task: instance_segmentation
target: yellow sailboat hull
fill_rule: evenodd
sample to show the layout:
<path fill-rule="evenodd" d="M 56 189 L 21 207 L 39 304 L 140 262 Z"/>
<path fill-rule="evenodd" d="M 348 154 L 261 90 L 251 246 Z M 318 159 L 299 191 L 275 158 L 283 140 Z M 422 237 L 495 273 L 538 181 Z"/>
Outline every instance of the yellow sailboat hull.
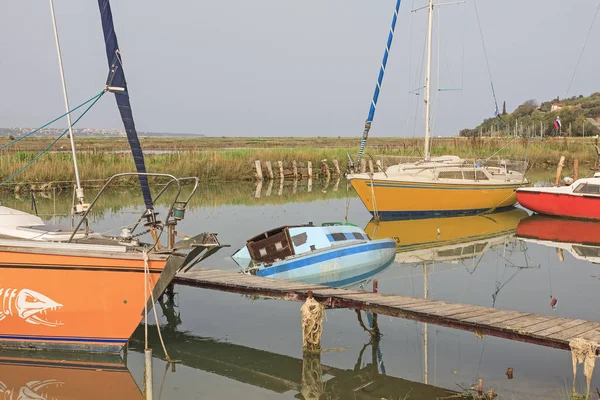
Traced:
<path fill-rule="evenodd" d="M 363 203 L 371 214 L 377 214 L 382 218 L 396 218 L 409 217 L 414 218 L 441 215 L 466 215 L 511 206 L 516 203 L 516 196 L 515 191 L 523 185 L 518 183 L 496 184 L 452 184 L 435 182 L 431 183 L 400 181 L 376 180 L 353 178 L 351 183 Z"/>

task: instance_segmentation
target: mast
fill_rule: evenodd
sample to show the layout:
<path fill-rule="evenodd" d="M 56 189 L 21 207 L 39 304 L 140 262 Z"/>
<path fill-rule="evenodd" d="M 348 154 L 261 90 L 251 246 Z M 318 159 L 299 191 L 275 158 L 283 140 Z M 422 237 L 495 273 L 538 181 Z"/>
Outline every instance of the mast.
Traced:
<path fill-rule="evenodd" d="M 71 117 L 69 112 L 70 110 L 65 79 L 60 46 L 54 9 L 53 0 L 49 0 L 54 34 L 57 52 L 60 73 L 65 107 L 67 113 L 66 116 L 67 120 L 74 167 L 76 182 L 76 195 L 80 206 L 84 203 L 84 199 L 83 190 L 81 186 L 76 153 L 76 150 L 74 142 L 74 137 L 72 127 Z M 84 210 L 80 207 L 77 207 L 77 212 L 81 212 Z"/>
<path fill-rule="evenodd" d="M 428 323 L 422 323 L 423 333 L 423 363 L 424 371 L 423 376 L 425 384 L 429 384 L 428 357 Z M 428 283 L 428 266 L 426 261 L 423 265 L 423 269 L 424 273 L 423 275 L 424 285 L 424 293 L 423 297 L 427 300 L 429 292 Z"/>
<path fill-rule="evenodd" d="M 426 110 L 425 131 L 425 135 L 424 156 L 426 161 L 430 159 L 430 152 L 429 148 L 430 136 L 430 97 L 431 75 L 432 40 L 433 18 L 433 6 L 434 8 L 433 0 L 429 0 L 428 11 L 429 12 L 428 19 L 428 27 L 427 50 L 427 64 L 425 88 L 425 102 Z"/>

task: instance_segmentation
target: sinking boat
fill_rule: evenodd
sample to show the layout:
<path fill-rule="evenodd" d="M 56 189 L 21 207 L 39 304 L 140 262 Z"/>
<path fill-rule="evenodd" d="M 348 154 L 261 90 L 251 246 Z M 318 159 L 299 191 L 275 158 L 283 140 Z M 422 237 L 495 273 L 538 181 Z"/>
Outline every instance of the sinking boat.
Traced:
<path fill-rule="evenodd" d="M 600 223 L 595 221 L 568 219 L 542 215 L 534 215 L 521 221 L 518 226 L 516 232 L 516 236 L 523 240 L 560 250 L 559 257 L 562 262 L 563 255 L 560 253 L 565 250 L 572 254 L 574 258 L 598 264 L 600 264 Z"/>
<path fill-rule="evenodd" d="M 351 285 L 369 278 L 385 269 L 393 262 L 396 249 L 395 240 L 389 239 L 371 240 L 362 229 L 350 224 L 334 223 L 327 223 L 320 226 L 309 225 L 283 226 L 264 232 L 248 240 L 246 245 L 232 255 L 233 260 L 242 268 L 242 272 L 258 276 L 307 282 L 339 287 Z"/>
<path fill-rule="evenodd" d="M 114 29 L 109 0 L 98 0 L 110 70 L 107 82 L 101 93 L 63 115 L 68 116 L 72 111 L 89 103 L 88 111 L 105 93 L 114 92 L 133 155 L 137 172 L 117 174 L 109 179 L 90 204 L 86 203 L 78 174 L 75 148 L 71 128 L 75 124 L 68 121 L 69 127 L 61 137 L 70 132 L 77 186 L 73 214 L 78 217 L 75 228 L 49 225 L 37 216 L 5 207 L 0 208 L 0 347 L 98 352 L 119 352 L 142 320 L 145 308 L 150 309 L 178 271 L 190 268 L 222 247 L 213 233 L 202 233 L 176 242 L 176 226 L 184 217 L 188 202 L 197 189 L 199 180 L 195 178 L 179 178 L 166 174 L 146 173 L 143 155 L 135 127 L 119 49 Z M 107 187 L 117 179 L 137 177 L 140 181 L 144 208 L 141 216 L 115 235 L 94 233 L 89 227 L 90 214 Z M 169 189 L 176 192 L 162 223 L 159 219 L 154 204 Z M 166 185 L 153 198 L 148 181 L 149 177 L 162 181 Z M 194 186 L 188 198 L 181 196 L 182 184 L 191 182 Z M 151 237 L 145 244 L 140 238 L 147 234 Z"/>
<path fill-rule="evenodd" d="M 551 215 L 562 217 L 596 220 L 600 220 L 600 173 L 595 173 L 592 178 L 585 178 L 579 179 L 567 186 L 549 187 L 537 187 L 519 188 L 516 193 L 519 204 L 526 208 L 539 214 Z"/>
<path fill-rule="evenodd" d="M 427 56 L 427 74 L 425 78 L 425 125 L 423 158 L 399 163 L 395 160 L 387 166 L 383 158 L 379 159 L 376 172 L 355 171 L 352 160 L 347 178 L 369 212 L 379 219 L 416 218 L 455 215 L 470 215 L 493 209 L 498 209 L 513 206 L 516 202 L 515 190 L 520 187 L 530 185 L 525 176 L 526 163 L 492 158 L 469 160 L 453 155 L 431 157 L 430 150 L 431 124 L 430 111 L 432 36 L 434 1 L 429 0 L 427 5 L 429 16 Z M 398 0 L 395 11 L 374 95 L 363 134 L 357 161 L 357 166 L 360 162 L 373 120 L 396 24 L 400 1 Z"/>

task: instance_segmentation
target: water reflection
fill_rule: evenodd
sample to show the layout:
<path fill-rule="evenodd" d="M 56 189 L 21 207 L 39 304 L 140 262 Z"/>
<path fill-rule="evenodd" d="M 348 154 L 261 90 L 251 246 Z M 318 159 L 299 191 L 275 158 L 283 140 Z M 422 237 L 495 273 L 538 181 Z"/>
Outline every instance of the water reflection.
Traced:
<path fill-rule="evenodd" d="M 516 231 L 516 236 L 528 242 L 534 243 L 552 248 L 556 248 L 559 261 L 564 261 L 564 257 L 563 250 L 572 254 L 574 258 L 596 264 L 600 264 L 600 223 L 592 221 L 578 220 L 573 220 L 555 217 L 540 215 L 535 215 L 522 220 L 519 224 Z"/>
<path fill-rule="evenodd" d="M 142 394 L 133 378 L 120 356 L 92 355 L 46 352 L 29 352 L 7 351 L 3 350 L 0 359 L 0 398 L 4 399 L 19 400 L 51 399 L 62 400 L 85 399 L 142 399 Z"/>
<path fill-rule="evenodd" d="M 371 239 L 394 238 L 397 244 L 396 262 L 400 264 L 409 264 L 433 262 L 441 262 L 452 263 L 468 259 L 474 259 L 496 245 L 503 244 L 514 235 L 519 221 L 528 216 L 527 211 L 517 208 L 512 208 L 505 211 L 482 215 L 410 220 L 380 221 L 371 220 L 364 229 L 367 234 Z"/>
<path fill-rule="evenodd" d="M 305 355 L 302 359 L 231 343 L 198 336 L 175 330 L 164 330 L 163 337 L 169 345 L 169 352 L 172 358 L 180 360 L 183 365 L 199 370 L 210 372 L 239 382 L 262 388 L 275 393 L 295 392 L 294 398 L 307 400 L 320 399 L 398 399 L 409 395 L 411 399 L 433 399 L 452 395 L 454 392 L 441 388 L 386 375 L 378 342 L 367 343 L 358 353 L 355 365 L 347 369 L 334 367 L 322 364 L 320 355 Z M 144 333 L 141 326 L 132 337 L 130 350 L 143 352 Z M 151 327 L 149 341 L 153 349 L 160 349 L 160 343 L 155 327 Z M 366 363 L 364 361 L 366 350 L 371 347 L 371 361 Z"/>

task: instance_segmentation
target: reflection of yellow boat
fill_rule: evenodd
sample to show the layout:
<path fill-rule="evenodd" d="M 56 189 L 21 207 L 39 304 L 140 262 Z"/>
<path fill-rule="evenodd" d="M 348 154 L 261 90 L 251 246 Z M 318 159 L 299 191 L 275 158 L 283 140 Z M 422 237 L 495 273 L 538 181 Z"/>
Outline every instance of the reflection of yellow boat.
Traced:
<path fill-rule="evenodd" d="M 520 220 L 528 216 L 526 211 L 516 208 L 484 215 L 410 220 L 383 221 L 377 222 L 371 220 L 364 229 L 367 234 L 371 239 L 392 238 L 396 240 L 397 249 L 396 262 L 401 263 L 416 263 L 426 261 L 441 261 L 450 262 L 472 257 L 483 253 L 491 247 L 502 242 L 508 237 L 513 235 Z"/>

